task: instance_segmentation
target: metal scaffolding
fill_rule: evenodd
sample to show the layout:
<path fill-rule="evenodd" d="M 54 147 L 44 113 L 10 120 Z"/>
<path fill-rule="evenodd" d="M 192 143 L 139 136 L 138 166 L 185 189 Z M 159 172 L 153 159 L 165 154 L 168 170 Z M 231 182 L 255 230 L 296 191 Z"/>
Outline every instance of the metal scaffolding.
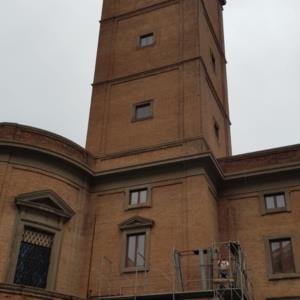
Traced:
<path fill-rule="evenodd" d="M 101 264 L 100 275 L 98 279 L 98 289 L 95 295 L 90 297 L 90 299 L 99 300 L 127 300 L 131 299 L 148 300 L 154 300 L 197 299 L 204 298 L 218 300 L 254 300 L 252 292 L 252 287 L 247 274 L 247 269 L 244 255 L 239 242 L 233 241 L 227 242 L 215 242 L 209 247 L 190 250 L 178 251 L 174 247 L 168 268 L 162 269 L 158 269 L 150 266 L 149 271 L 137 271 L 133 273 L 120 275 L 118 267 L 114 265 L 112 261 L 106 257 L 102 257 Z"/>

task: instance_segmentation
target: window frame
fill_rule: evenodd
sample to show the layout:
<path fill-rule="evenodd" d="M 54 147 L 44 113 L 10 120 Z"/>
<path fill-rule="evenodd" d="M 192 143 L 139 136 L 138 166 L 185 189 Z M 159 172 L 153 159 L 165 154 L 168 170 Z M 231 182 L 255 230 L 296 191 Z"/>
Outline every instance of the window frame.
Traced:
<path fill-rule="evenodd" d="M 15 201 L 18 211 L 16 215 L 16 228 L 11 250 L 10 262 L 6 279 L 8 283 L 19 285 L 15 283 L 15 276 L 21 245 L 23 238 L 23 234 L 26 228 L 30 228 L 46 232 L 53 235 L 53 240 L 49 262 L 47 278 L 47 283 L 45 288 L 40 288 L 40 290 L 48 290 L 52 291 L 55 289 L 58 266 L 63 233 L 64 225 L 75 213 L 57 194 L 50 190 L 22 194 L 16 197 Z M 42 202 L 46 199 L 53 204 L 53 207 L 49 207 Z M 33 286 L 26 286 L 26 288 L 38 288 Z"/>
<path fill-rule="evenodd" d="M 294 278 L 298 278 L 300 277 L 300 273 L 298 272 L 299 268 L 299 262 L 296 258 L 295 253 L 295 245 L 297 241 L 294 237 L 293 235 L 281 235 L 277 236 L 271 236 L 265 237 L 265 247 L 266 249 L 267 263 L 268 279 L 271 280 L 289 279 Z M 274 241 L 283 240 L 287 240 L 285 239 L 290 239 L 294 266 L 295 271 L 294 272 L 286 273 L 274 273 L 273 269 L 273 265 L 271 249 L 271 242 Z"/>
<path fill-rule="evenodd" d="M 152 190 L 152 186 L 150 185 L 140 185 L 142 186 L 138 186 L 127 188 L 125 192 L 125 198 L 124 209 L 126 210 L 142 208 L 147 208 L 151 207 Z M 145 203 L 131 204 L 131 196 L 132 192 L 139 191 L 141 190 L 146 190 L 147 192 L 147 196 L 146 201 Z"/>
<path fill-rule="evenodd" d="M 137 233 L 127 234 L 126 237 L 126 246 L 125 263 L 125 268 L 144 268 L 146 264 L 146 232 L 139 232 Z M 134 264 L 135 262 L 135 266 L 130 267 L 128 266 L 128 262 L 129 250 L 128 252 L 129 247 L 129 243 L 130 237 L 134 237 L 135 239 L 135 250 L 134 248 L 135 259 Z M 140 266 L 137 266 L 138 260 L 137 254 L 138 250 L 138 237 L 141 237 L 139 236 L 144 236 L 144 246 L 143 244 L 144 252 L 143 254 L 144 264 Z"/>
<path fill-rule="evenodd" d="M 38 230 L 44 231 L 50 234 L 53 234 L 53 242 L 51 250 L 49 265 L 48 269 L 47 282 L 45 290 L 55 290 L 55 284 L 56 274 L 58 266 L 58 261 L 62 238 L 62 232 L 60 228 L 52 228 L 49 226 L 41 224 L 37 224 L 31 220 L 27 220 L 23 218 L 18 218 L 17 225 L 17 230 L 16 232 L 12 250 L 11 258 L 10 271 L 8 275 L 8 282 L 15 284 L 14 280 L 16 271 L 21 244 L 23 238 L 23 234 L 26 228 L 32 228 Z M 33 286 L 28 286 L 28 288 L 38 288 Z"/>
<path fill-rule="evenodd" d="M 154 118 L 153 117 L 153 99 L 152 99 L 144 101 L 135 103 L 134 103 L 132 107 L 132 122 L 137 122 L 146 120 Z M 149 116 L 144 117 L 140 118 L 137 118 L 136 113 L 138 107 L 140 106 L 144 106 L 145 105 L 149 105 L 150 109 L 150 112 Z"/>
<path fill-rule="evenodd" d="M 149 31 L 148 33 L 144 33 L 140 34 L 139 35 L 137 39 L 137 47 L 140 49 L 144 49 L 149 47 L 153 47 L 156 43 L 156 35 L 154 31 Z M 147 38 L 145 37 L 150 36 L 152 35 L 153 37 L 153 42 L 150 44 L 143 46 L 142 47 L 141 43 L 142 38 Z"/>
<path fill-rule="evenodd" d="M 261 205 L 261 213 L 262 215 L 266 215 L 280 213 L 284 213 L 291 212 L 290 207 L 289 191 L 283 189 L 283 190 L 276 189 L 276 190 L 265 191 L 265 192 L 259 194 Z M 268 209 L 266 205 L 266 197 L 269 196 L 280 195 L 278 194 L 283 194 L 285 199 L 285 207 L 280 208 Z"/>
<path fill-rule="evenodd" d="M 121 261 L 120 269 L 121 273 L 144 272 L 150 270 L 150 235 L 151 229 L 154 225 L 154 221 L 137 216 L 136 216 L 127 220 L 119 225 L 119 227 L 122 233 Z M 127 242 L 128 240 L 128 236 L 133 235 L 137 235 L 140 234 L 145 234 L 145 243 L 144 247 L 145 251 L 145 265 L 143 266 L 128 267 L 126 264 L 127 258 L 127 250 L 128 246 Z"/>

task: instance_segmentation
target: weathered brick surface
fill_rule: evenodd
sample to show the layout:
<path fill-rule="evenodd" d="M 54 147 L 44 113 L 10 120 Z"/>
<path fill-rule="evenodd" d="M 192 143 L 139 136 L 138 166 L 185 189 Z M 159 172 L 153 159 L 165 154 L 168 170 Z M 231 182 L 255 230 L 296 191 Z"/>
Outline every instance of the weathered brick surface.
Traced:
<path fill-rule="evenodd" d="M 70 295 L 85 299 L 87 295 L 124 295 L 171 292 L 176 286 L 172 250 L 189 250 L 209 247 L 213 241 L 239 240 L 247 256 L 249 268 L 249 278 L 253 281 L 256 300 L 263 300 L 268 297 L 300 296 L 300 278 L 268 281 L 267 251 L 264 240 L 266 236 L 288 235 L 293 237 L 297 272 L 300 272 L 300 236 L 298 226 L 300 215 L 300 183 L 297 176 L 273 180 L 271 176 L 248 183 L 246 176 L 231 182 L 229 176 L 270 170 L 298 166 L 300 159 L 300 145 L 230 157 L 230 140 L 222 23 L 221 1 L 213 0 L 125 0 L 105 0 L 103 12 L 90 117 L 87 148 L 92 154 L 79 146 L 59 136 L 40 130 L 15 124 L 0 124 L 0 191 L 0 282 L 7 282 L 7 275 L 11 265 L 11 255 L 17 224 L 18 212 L 14 200 L 19 194 L 51 189 L 75 211 L 75 215 L 65 224 L 55 284 L 55 293 L 30 290 L 16 285 L 8 286 L 0 285 L 0 299 L 28 300 L 33 299 L 74 299 Z M 150 267 L 147 273 L 122 273 L 121 260 L 125 252 L 120 224 L 134 215 L 153 220 L 154 224 L 150 234 Z M 140 177 L 134 170 L 123 175 L 96 177 L 97 173 L 162 161 L 207 153 L 219 158 L 216 164 L 224 171 L 218 173 L 218 166 L 211 170 L 214 160 L 192 167 L 190 163 L 180 163 L 181 170 L 174 171 L 167 163 L 160 169 L 150 168 Z M 259 194 L 274 187 L 278 190 L 289 190 L 291 212 L 268 215 L 261 215 Z M 125 210 L 126 189 L 141 185 L 150 185 L 152 194 L 150 207 Z M 182 268 L 186 290 L 199 290 L 199 257 L 184 257 Z M 153 118 L 142 122 L 132 122 L 132 105 L 145 100 L 153 100 Z M 156 44 L 141 50 L 136 44 L 139 35 L 155 32 Z M 215 134 L 214 123 L 219 125 L 219 138 Z M 214 71 L 212 53 L 216 63 Z"/>
<path fill-rule="evenodd" d="M 61 248 L 56 285 L 56 291 L 65 294 L 71 294 L 83 297 L 86 295 L 86 290 L 88 274 L 88 256 L 89 252 L 85 250 L 89 245 L 90 239 L 89 235 L 90 231 L 89 223 L 86 219 L 87 199 L 87 193 L 82 188 L 59 176 L 37 169 L 15 165 L 11 165 L 6 171 L 7 172 L 5 181 L 3 182 L 0 201 L 1 212 L 0 223 L 1 228 L 0 243 L 0 281 L 5 282 L 10 267 L 12 247 L 15 235 L 17 217 L 18 213 L 14 200 L 15 197 L 21 194 L 35 191 L 46 190 L 52 190 L 56 193 L 75 211 L 75 215 L 69 222 L 64 225 L 64 233 Z"/>
<path fill-rule="evenodd" d="M 111 156 L 127 152 L 125 160 L 129 165 L 133 155 L 138 157 L 139 163 L 146 162 L 144 155 L 135 153 L 141 148 L 148 147 L 148 151 L 156 151 L 150 147 L 171 147 L 169 143 L 189 143 L 190 140 L 203 139 L 217 158 L 230 154 L 229 125 L 226 89 L 225 62 L 222 43 L 218 38 L 221 32 L 215 32 L 221 25 L 222 14 L 220 5 L 215 1 L 211 4 L 196 0 L 188 1 L 131 1 L 125 5 L 122 1 L 115 1 L 114 6 L 106 0 L 103 13 L 106 16 L 115 14 L 119 11 L 124 11 L 122 17 L 103 21 L 101 30 L 96 68 L 87 142 L 87 149 L 97 156 L 105 159 L 105 165 Z M 133 112 L 133 104 L 153 99 L 153 118 L 140 122 L 132 122 Z M 138 46 L 138 37 L 151 32 L 155 34 L 155 44 L 144 48 Z M 164 159 L 165 154 L 157 151 L 154 160 Z M 219 139 L 215 136 L 214 125 L 217 121 L 219 128 Z M 212 54 L 216 65 L 214 70 Z M 142 9 L 149 5 L 152 9 Z M 169 150 L 172 158 L 173 148 Z M 217 23 L 215 29 L 211 24 Z M 99 166 L 100 162 L 96 164 L 97 171 Z M 122 164 L 121 158 L 117 163 Z M 204 150 L 198 149 L 198 153 Z"/>
<path fill-rule="evenodd" d="M 268 267 L 267 255 L 269 250 L 265 246 L 265 237 L 292 236 L 292 240 L 294 248 L 294 253 L 297 272 L 299 272 L 299 268 L 300 234 L 297 228 L 298 221 L 300 217 L 300 206 L 299 199 L 300 195 L 299 186 L 289 187 L 290 203 L 291 212 L 287 212 L 276 214 L 262 215 L 260 204 L 259 192 L 255 193 L 229 195 L 225 198 L 219 201 L 219 211 L 220 233 L 223 240 L 239 240 L 247 256 L 247 261 L 249 269 L 249 277 L 254 286 L 255 296 L 255 300 L 262 300 L 271 297 L 278 297 L 299 296 L 300 292 L 300 279 L 296 279 L 268 280 Z M 283 182 L 282 189 L 286 189 Z"/>
<path fill-rule="evenodd" d="M 144 273 L 138 274 L 138 282 L 143 288 L 143 293 L 171 292 L 174 279 L 174 268 L 172 260 L 172 248 L 179 250 L 191 249 L 209 246 L 210 242 L 218 237 L 217 231 L 216 204 L 207 187 L 207 182 L 204 176 L 197 176 L 184 179 L 179 181 L 157 182 L 152 184 L 152 195 L 151 208 L 144 208 L 124 211 L 125 190 L 121 189 L 107 193 L 93 195 L 94 211 L 97 217 L 91 273 L 91 288 L 93 296 L 98 293 L 107 294 L 111 289 L 113 294 L 134 294 L 135 274 L 120 274 L 120 261 L 122 253 L 122 233 L 117 225 L 131 217 L 136 215 L 154 220 L 155 224 L 151 230 L 150 241 L 150 269 L 147 282 L 145 282 Z M 187 280 L 199 276 L 197 265 L 190 264 L 186 261 L 185 275 Z M 112 262 L 112 272 L 110 278 L 109 265 L 104 257 Z M 194 212 L 201 211 L 203 215 L 200 219 Z M 187 285 L 195 283 L 187 283 Z"/>

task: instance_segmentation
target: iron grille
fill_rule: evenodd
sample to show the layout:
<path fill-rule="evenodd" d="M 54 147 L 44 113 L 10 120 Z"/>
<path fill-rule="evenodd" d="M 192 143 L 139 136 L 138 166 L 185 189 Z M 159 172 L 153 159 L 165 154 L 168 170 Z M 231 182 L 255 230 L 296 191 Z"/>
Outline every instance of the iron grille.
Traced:
<path fill-rule="evenodd" d="M 18 259 L 15 276 L 14 283 L 23 285 L 36 287 L 41 288 L 46 288 L 48 271 L 50 259 L 51 249 L 53 241 L 54 235 L 46 232 L 41 231 L 31 228 L 25 228 L 22 239 Z"/>

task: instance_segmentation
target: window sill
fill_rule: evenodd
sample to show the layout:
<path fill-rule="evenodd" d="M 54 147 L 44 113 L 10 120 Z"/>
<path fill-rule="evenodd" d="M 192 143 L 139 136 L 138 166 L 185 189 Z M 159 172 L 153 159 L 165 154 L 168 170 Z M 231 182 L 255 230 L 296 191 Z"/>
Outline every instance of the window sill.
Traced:
<path fill-rule="evenodd" d="M 148 208 L 152 207 L 150 205 L 150 204 L 145 203 L 147 204 L 135 205 L 128 205 L 125 209 L 125 211 L 137 209 Z"/>
<path fill-rule="evenodd" d="M 262 214 L 262 216 L 271 215 L 285 213 L 291 213 L 291 210 L 290 210 L 286 208 L 284 209 L 279 209 L 269 210 L 265 210 Z"/>
<path fill-rule="evenodd" d="M 139 268 L 133 267 L 129 268 L 125 267 L 127 268 L 123 268 L 122 273 L 132 273 L 147 272 L 149 271 L 149 267 L 137 267 Z"/>
<path fill-rule="evenodd" d="M 153 119 L 153 116 L 152 115 L 147 117 L 141 118 L 137 118 L 139 119 L 134 118 L 132 119 L 132 123 L 138 122 L 142 121 L 149 120 Z"/>
<path fill-rule="evenodd" d="M 270 282 L 272 280 L 278 280 L 293 279 L 300 278 L 300 273 L 281 273 L 279 274 L 269 274 L 269 278 Z"/>

